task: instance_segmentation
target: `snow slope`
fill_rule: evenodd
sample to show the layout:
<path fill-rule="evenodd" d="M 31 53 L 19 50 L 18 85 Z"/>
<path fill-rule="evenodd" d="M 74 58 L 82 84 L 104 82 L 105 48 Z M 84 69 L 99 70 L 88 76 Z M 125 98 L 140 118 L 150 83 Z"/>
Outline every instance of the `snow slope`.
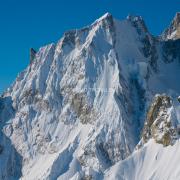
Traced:
<path fill-rule="evenodd" d="M 130 157 L 123 161 L 118 163 L 105 173 L 105 175 L 104 179 L 121 180 L 127 180 L 131 179 L 136 180 L 167 180 L 165 179 L 174 180 L 179 179 L 180 175 L 180 170 L 179 163 L 180 157 L 179 153 L 180 145 L 179 139 L 175 145 L 164 148 L 163 145 L 155 143 L 154 140 L 150 140 L 144 147 L 139 150 L 134 152 Z"/>

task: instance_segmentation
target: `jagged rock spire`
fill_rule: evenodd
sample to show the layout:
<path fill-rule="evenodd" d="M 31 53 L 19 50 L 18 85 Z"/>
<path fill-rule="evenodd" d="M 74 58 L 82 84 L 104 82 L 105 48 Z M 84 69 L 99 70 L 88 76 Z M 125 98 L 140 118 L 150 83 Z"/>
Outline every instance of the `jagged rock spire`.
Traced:
<path fill-rule="evenodd" d="M 30 65 L 32 63 L 36 55 L 36 50 L 35 50 L 32 48 L 30 48 Z"/>
<path fill-rule="evenodd" d="M 148 31 L 148 29 L 142 17 L 137 15 L 133 15 L 129 14 L 126 19 L 131 22 L 132 25 L 139 30 L 143 30 L 143 32 L 147 33 Z"/>
<path fill-rule="evenodd" d="M 169 27 L 170 28 L 167 28 L 164 32 L 162 36 L 164 40 L 166 40 L 170 39 L 175 40 L 180 38 L 180 12 L 177 12 Z"/>

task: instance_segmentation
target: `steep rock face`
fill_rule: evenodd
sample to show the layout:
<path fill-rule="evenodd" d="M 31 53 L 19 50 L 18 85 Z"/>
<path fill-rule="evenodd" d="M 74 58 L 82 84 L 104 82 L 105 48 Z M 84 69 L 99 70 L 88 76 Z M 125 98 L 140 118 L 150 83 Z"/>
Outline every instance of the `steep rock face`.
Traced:
<path fill-rule="evenodd" d="M 169 97 L 165 95 L 156 95 L 151 105 L 147 114 L 147 118 L 145 124 L 142 135 L 142 142 L 145 143 L 150 139 L 153 138 L 156 142 L 164 145 L 165 146 L 172 145 L 177 138 L 178 133 L 177 132 L 177 125 L 178 123 L 174 108 L 172 103 L 172 99 Z"/>
<path fill-rule="evenodd" d="M 30 48 L 30 65 L 32 63 L 35 58 L 36 54 L 36 51 L 32 48 Z"/>
<path fill-rule="evenodd" d="M 11 97 L 11 105 L 9 109 L 12 113 L 5 112 L 1 112 L 1 116 L 5 114 L 4 122 L 2 126 L 3 133 L 7 138 L 11 140 L 12 145 L 22 158 L 20 162 L 24 165 L 20 168 L 22 172 L 22 179 L 58 179 L 85 178 L 98 179 L 102 178 L 106 170 L 118 162 L 124 160 L 132 154 L 141 138 L 141 134 L 146 116 L 146 112 L 152 98 L 157 93 L 171 93 L 177 100 L 177 95 L 180 91 L 180 85 L 174 83 L 180 71 L 178 57 L 178 50 L 172 52 L 173 56 L 169 55 L 169 42 L 164 42 L 154 37 L 149 33 L 145 24 L 141 17 L 137 16 L 128 16 L 128 18 L 122 21 L 115 20 L 111 14 L 107 13 L 99 19 L 89 26 L 79 30 L 73 30 L 66 32 L 62 38 L 55 44 L 51 44 L 41 48 L 35 55 L 33 60 L 24 72 L 20 73 L 13 85 L 4 93 L 3 98 Z M 161 143 L 169 145 L 171 140 L 166 141 L 166 131 L 170 133 L 175 124 L 171 124 L 172 114 L 179 114 L 179 108 L 178 104 L 173 105 L 169 96 L 158 96 L 154 103 L 150 108 L 147 119 L 148 126 L 144 128 L 145 144 L 151 138 L 157 139 Z M 176 43 L 172 46 L 179 47 Z M 164 59 L 168 57 L 168 62 Z"/>
<path fill-rule="evenodd" d="M 176 60 L 179 62 L 180 62 L 180 41 L 179 39 L 177 40 L 169 40 L 162 43 L 163 55 L 164 60 L 166 63 L 170 63 Z"/>
<path fill-rule="evenodd" d="M 164 32 L 162 37 L 164 38 L 162 39 L 169 40 L 167 39 L 175 40 L 180 38 L 180 12 L 176 13 L 176 14 L 172 22 L 167 30 L 164 31 L 166 32 Z"/>

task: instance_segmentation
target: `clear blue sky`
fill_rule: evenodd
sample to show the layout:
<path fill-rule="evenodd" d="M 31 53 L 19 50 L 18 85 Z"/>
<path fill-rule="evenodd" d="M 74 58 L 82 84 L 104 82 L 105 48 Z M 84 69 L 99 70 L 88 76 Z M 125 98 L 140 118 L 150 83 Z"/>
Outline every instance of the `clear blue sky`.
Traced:
<path fill-rule="evenodd" d="M 151 32 L 156 35 L 159 34 L 167 27 L 177 11 L 180 11 L 180 0 L 1 0 L 0 5 L 0 92 L 4 91 L 14 80 L 19 72 L 23 70 L 29 64 L 29 48 L 34 47 L 38 49 L 41 46 L 52 42 L 56 42 L 62 35 L 64 31 L 71 29 L 78 28 L 89 24 L 102 15 L 107 12 L 109 12 L 115 17 L 119 19 L 124 19 L 129 14 L 141 15 L 144 19 Z"/>

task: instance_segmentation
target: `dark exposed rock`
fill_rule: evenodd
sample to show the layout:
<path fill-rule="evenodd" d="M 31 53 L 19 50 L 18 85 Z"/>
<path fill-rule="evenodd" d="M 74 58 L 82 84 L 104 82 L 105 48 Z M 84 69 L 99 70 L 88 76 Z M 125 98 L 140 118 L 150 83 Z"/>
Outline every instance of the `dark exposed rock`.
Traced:
<path fill-rule="evenodd" d="M 108 13 L 106 17 L 102 22 L 103 22 L 103 28 L 108 29 L 110 29 L 111 33 L 113 30 L 114 23 L 112 15 Z"/>
<path fill-rule="evenodd" d="M 76 94 L 72 97 L 71 104 L 72 107 L 75 112 L 80 119 L 83 124 L 86 124 L 90 122 L 91 118 L 90 117 L 91 112 L 92 114 L 92 109 L 88 104 L 86 100 L 85 95 L 82 93 L 78 93 L 80 94 Z"/>
<path fill-rule="evenodd" d="M 75 43 L 76 34 L 76 30 L 70 30 L 72 31 L 68 31 L 64 33 L 63 42 L 63 46 L 66 44 L 70 45 L 74 45 Z"/>
<path fill-rule="evenodd" d="M 32 63 L 35 58 L 37 52 L 32 48 L 30 48 L 30 65 Z"/>
<path fill-rule="evenodd" d="M 0 154 L 4 153 L 3 152 L 3 148 L 4 149 L 2 145 L 0 145 Z"/>
<path fill-rule="evenodd" d="M 148 31 L 147 27 L 142 17 L 141 16 L 137 16 L 129 15 L 127 18 L 136 29 L 139 35 L 140 35 L 144 32 L 147 33 Z"/>
<path fill-rule="evenodd" d="M 180 39 L 176 40 L 170 40 L 163 42 L 162 49 L 163 47 L 163 56 L 164 60 L 166 63 L 170 63 L 174 61 L 176 58 L 180 63 Z"/>
<path fill-rule="evenodd" d="M 93 180 L 93 179 L 92 175 L 86 175 L 81 179 L 84 180 Z"/>
<path fill-rule="evenodd" d="M 146 35 L 143 39 L 142 41 L 143 45 L 144 45 L 142 49 L 143 51 L 144 56 L 147 58 L 151 55 L 151 45 L 148 35 Z"/>
<path fill-rule="evenodd" d="M 178 100 L 180 103 L 180 97 L 179 95 Z"/>
<path fill-rule="evenodd" d="M 98 143 L 100 144 L 96 144 L 96 149 L 99 155 L 100 154 L 102 156 L 102 160 L 103 158 L 105 162 L 103 163 L 106 164 L 107 166 L 111 166 L 112 164 L 112 162 L 109 156 L 109 152 L 108 151 L 109 149 L 108 144 Z"/>
<path fill-rule="evenodd" d="M 145 58 L 148 58 L 149 62 L 150 65 L 155 72 L 159 71 L 158 70 L 157 62 L 158 60 L 157 46 L 157 40 L 155 38 L 148 35 L 145 35 L 142 39 L 141 41 L 143 45 L 143 48 L 142 46 L 141 50 Z"/>
<path fill-rule="evenodd" d="M 173 142 L 177 135 L 177 129 L 173 123 L 172 108 L 172 102 L 171 98 L 165 95 L 157 95 L 154 100 L 149 109 L 146 120 L 142 135 L 142 139 L 143 143 L 145 143 L 151 138 L 153 138 L 156 142 L 165 145 L 163 146 L 167 146 L 173 144 Z"/>

